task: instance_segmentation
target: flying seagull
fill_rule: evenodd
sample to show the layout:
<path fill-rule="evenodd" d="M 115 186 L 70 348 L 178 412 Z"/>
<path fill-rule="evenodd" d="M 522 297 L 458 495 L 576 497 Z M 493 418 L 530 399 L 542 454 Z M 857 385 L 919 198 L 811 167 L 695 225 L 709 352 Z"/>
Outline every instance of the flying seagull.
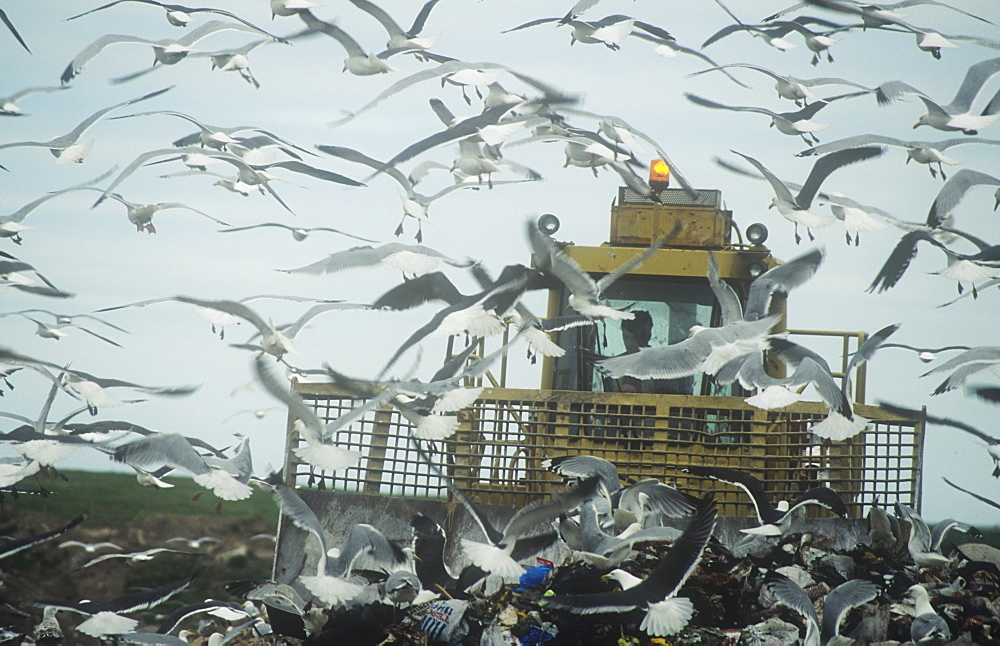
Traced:
<path fill-rule="evenodd" d="M 81 143 L 80 139 L 93 125 L 107 114 L 116 109 L 155 97 L 171 89 L 171 86 L 99 110 L 87 117 L 68 133 L 46 141 L 23 141 L 0 144 L 0 149 L 16 147 L 35 147 L 48 148 L 55 157 L 57 165 L 81 162 L 89 153 L 93 145 L 93 140 Z"/>
<path fill-rule="evenodd" d="M 844 166 L 869 159 L 881 155 L 885 150 L 880 147 L 866 147 L 844 150 L 829 154 L 817 160 L 798 194 L 793 196 L 789 188 L 775 175 L 754 158 L 736 151 L 732 151 L 751 163 L 769 182 L 775 194 L 770 206 L 776 207 L 781 215 L 794 223 L 796 244 L 800 242 L 801 238 L 798 233 L 798 224 L 805 226 L 810 239 L 814 239 L 811 229 L 827 226 L 836 220 L 831 216 L 818 216 L 809 210 L 820 186 L 831 173 Z"/>
<path fill-rule="evenodd" d="M 16 29 L 12 22 L 7 15 L 6 12 L 0 9 L 0 19 L 15 38 L 25 50 L 30 53 L 32 52 Z"/>
<path fill-rule="evenodd" d="M 274 228 L 286 230 L 290 232 L 294 240 L 300 242 L 305 240 L 311 233 L 319 231 L 335 233 L 358 240 L 366 242 L 375 242 L 372 240 L 365 238 L 333 228 L 327 227 L 295 227 L 283 223 L 273 222 L 265 222 L 263 223 L 239 227 L 232 227 L 219 230 L 220 233 L 231 233 L 263 228 Z"/>
<path fill-rule="evenodd" d="M 88 64 L 108 47 L 117 44 L 138 44 L 151 46 L 154 54 L 154 63 L 152 67 L 122 79 L 126 80 L 147 73 L 157 68 L 157 64 L 168 65 L 176 64 L 185 58 L 195 44 L 204 38 L 223 31 L 236 30 L 261 35 L 269 36 L 268 33 L 246 23 L 236 23 L 217 20 L 212 20 L 194 29 L 179 39 L 166 39 L 155 41 L 134 36 L 118 34 L 107 34 L 92 42 L 75 56 L 63 71 L 60 79 L 63 84 L 68 83 L 79 74 Z"/>
<path fill-rule="evenodd" d="M 468 268 L 475 262 L 469 258 L 455 259 L 426 246 L 392 242 L 375 247 L 369 245 L 356 247 L 336 252 L 325 259 L 299 268 L 284 270 L 289 273 L 334 274 L 357 269 L 376 266 L 383 263 L 399 270 L 405 276 L 416 277 L 434 271 L 441 262 L 460 268 Z"/>
<path fill-rule="evenodd" d="M 184 5 L 166 3 L 155 0 L 114 0 L 114 1 L 76 15 L 66 19 L 67 21 L 76 19 L 92 13 L 106 9 L 124 2 L 139 2 L 160 7 L 165 10 L 168 22 L 174 26 L 185 27 L 194 20 L 191 14 L 202 13 L 209 13 L 221 15 L 234 19 L 258 32 L 265 34 L 275 41 L 286 42 L 283 38 L 271 34 L 237 15 L 225 10 L 208 7 L 192 7 Z"/>
<path fill-rule="evenodd" d="M 1000 145 L 1000 140 L 968 137 L 938 141 L 908 141 L 882 135 L 867 134 L 850 137 L 820 145 L 802 151 L 795 156 L 810 156 L 826 154 L 846 149 L 870 146 L 885 146 L 906 149 L 906 164 L 910 161 L 927 165 L 931 175 L 936 178 L 939 173 L 943 180 L 948 180 L 943 169 L 944 164 L 953 165 L 962 163 L 943 154 L 945 150 L 962 145 Z M 937 170 L 933 167 L 937 164 Z"/>
<path fill-rule="evenodd" d="M 15 102 L 27 96 L 39 93 L 49 93 L 67 89 L 65 86 L 36 86 L 23 89 L 10 95 L 4 97 L 0 97 L 0 116 L 24 116 L 25 114 L 16 104 Z"/>
<path fill-rule="evenodd" d="M 390 37 L 385 46 L 389 50 L 397 49 L 418 50 L 429 49 L 437 39 L 419 36 L 431 11 L 440 0 L 428 0 L 421 8 L 409 29 L 404 30 L 387 12 L 377 5 L 367 0 L 348 0 L 359 9 L 367 13 L 377 20 L 387 32 Z"/>
<path fill-rule="evenodd" d="M 529 240 L 534 251 L 536 264 L 543 273 L 553 276 L 562 282 L 571 292 L 568 298 L 569 306 L 584 315 L 594 319 L 608 318 L 618 320 L 635 318 L 633 313 L 616 310 L 600 302 L 602 293 L 623 275 L 639 267 L 680 231 L 683 225 L 678 221 L 671 232 L 657 240 L 648 248 L 644 249 L 614 269 L 597 280 L 581 270 L 578 264 L 563 251 L 557 245 L 549 236 L 541 232 L 536 222 L 532 219 L 527 226 Z"/>

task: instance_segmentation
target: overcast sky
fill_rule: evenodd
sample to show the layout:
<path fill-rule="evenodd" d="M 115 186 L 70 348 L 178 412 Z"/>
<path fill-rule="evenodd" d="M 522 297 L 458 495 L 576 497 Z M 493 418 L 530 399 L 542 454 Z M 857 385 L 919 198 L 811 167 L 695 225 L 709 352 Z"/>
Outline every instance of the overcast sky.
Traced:
<path fill-rule="evenodd" d="M 570 44 L 570 29 L 547 24 L 505 34 L 501 32 L 533 19 L 562 16 L 573 3 L 440 0 L 423 32 L 438 39 L 433 51 L 465 61 L 500 63 L 580 97 L 580 109 L 619 117 L 657 140 L 697 188 L 718 189 L 740 228 L 763 221 L 774 256 L 789 259 L 811 248 L 793 241 L 792 224 L 767 207 L 773 194 L 767 183 L 727 173 L 712 160 L 741 161 L 731 149 L 753 156 L 785 180 L 803 182 L 814 160 L 794 156 L 806 143 L 770 128 L 765 115 L 707 110 L 683 98 L 686 91 L 723 103 L 790 111 L 796 106 L 777 97 L 771 79 L 750 70 L 733 70 L 746 89 L 717 73 L 688 77 L 709 65 L 689 55 L 661 56 L 649 42 L 628 37 L 617 52 L 600 45 Z M 148 45 L 115 44 L 93 59 L 63 92 L 28 96 L 17 103 L 29 116 L 0 118 L 0 143 L 47 139 L 66 133 L 94 111 L 172 85 L 171 91 L 108 116 L 160 109 L 184 112 L 211 124 L 260 126 L 306 148 L 324 144 L 352 147 L 381 160 L 442 128 L 427 99 L 438 96 L 456 115 L 471 116 L 482 110 L 474 91 L 467 106 L 459 88 L 430 81 L 413 86 L 343 125 L 335 123 L 408 74 L 432 67 L 411 57 L 393 56 L 391 74 L 361 77 L 342 72 L 345 49 L 323 35 L 289 45 L 271 44 L 255 49 L 249 57 L 259 90 L 233 72 L 213 71 L 208 58 L 191 57 L 120 85 L 108 80 L 147 68 L 154 58 Z M 126 219 L 124 206 L 110 200 L 91 210 L 96 193 L 81 191 L 56 197 L 27 217 L 23 246 L 2 238 L 1 249 L 31 263 L 74 299 L 56 300 L 10 290 L 0 295 L 0 312 L 37 308 L 76 314 L 141 300 L 182 294 L 205 299 L 237 299 L 256 294 L 287 294 L 367 303 L 399 281 L 399 273 L 387 267 L 329 276 L 286 274 L 275 270 L 302 266 L 360 242 L 318 231 L 301 243 L 279 229 L 220 234 L 219 225 L 190 211 L 172 210 L 155 215 L 156 234 L 139 233 Z M 0 343 L 23 354 L 109 377 L 153 385 L 199 384 L 196 394 L 100 411 L 101 419 L 126 419 L 150 428 L 195 435 L 218 445 L 229 445 L 234 430 L 250 435 L 258 473 L 283 461 L 285 416 L 276 408 L 258 420 L 250 412 L 278 404 L 252 383 L 251 353 L 229 347 L 252 333 L 247 323 L 229 327 L 222 343 L 189 305 L 166 303 L 104 315 L 131 335 L 83 322 L 125 346 L 118 349 L 77 330 L 58 342 L 34 336 L 34 324 L 19 317 L 0 318 Z M 954 282 L 931 274 L 945 266 L 941 252 L 924 246 L 897 287 L 879 295 L 865 291 L 900 236 L 897 229 L 862 234 L 860 247 L 847 247 L 840 223 L 815 232 L 827 259 L 814 279 L 788 299 L 788 327 L 875 331 L 891 323 L 903 323 L 894 340 L 915 345 L 996 345 L 997 289 L 940 310 L 937 306 L 958 296 Z M 480 259 L 493 270 L 530 259 L 523 224 L 528 216 L 554 212 L 563 224 L 556 238 L 594 246 L 607 240 L 609 210 L 621 179 L 613 172 L 565 167 L 561 143 L 509 147 L 504 155 L 541 173 L 543 181 L 454 192 L 434 203 L 423 229 L 424 243 L 448 255 Z M 355 189 L 280 170 L 272 186 L 294 212 L 293 216 L 269 196 L 231 194 L 203 177 L 159 177 L 185 168 L 177 162 L 140 169 L 116 190 L 134 203 L 181 202 L 237 227 L 269 221 L 336 228 L 387 243 L 403 214 L 397 183 L 382 175 Z M 1000 51 L 964 41 L 937 60 L 916 48 L 913 34 L 858 30 L 836 34 L 832 58 L 813 66 L 801 35 L 787 36 L 797 47 L 784 53 L 740 31 L 702 50 L 719 63 L 751 63 L 802 78 L 833 75 L 870 86 L 899 78 L 944 104 L 950 102 L 969 65 L 1000 55 Z M 161 40 L 181 36 L 156 7 L 130 1 L 69 22 L 64 19 L 103 3 L 69 0 L 7 4 L 4 9 L 31 49 L 29 54 L 6 31 L 0 31 L 0 95 L 31 86 L 56 85 L 65 66 L 92 41 L 108 32 Z M 0 149 L 0 216 L 46 193 L 78 184 L 192 132 L 191 124 L 170 115 L 99 121 L 83 138 L 96 140 L 84 163 L 58 166 L 44 148 Z M 296 338 L 291 364 L 314 368 L 326 362 L 349 374 L 371 378 L 413 328 L 434 312 L 424 307 L 416 317 L 382 312 L 333 312 L 318 318 Z M 954 429 L 931 427 L 926 435 L 924 515 L 932 520 L 953 516 L 977 522 L 991 509 L 946 487 L 941 475 L 995 499 L 1000 488 L 982 444 Z M 823 186 L 911 221 L 923 221 L 942 183 L 896 148 L 880 158 L 839 170 Z M 882 399 L 960 419 L 994 433 L 997 410 L 958 391 L 929 397 L 940 379 L 910 353 L 886 349 L 870 364 L 868 402 Z M 881 108 L 867 95 L 830 104 L 814 120 L 830 125 L 817 135 L 824 142 L 868 132 L 907 139 L 941 140 L 955 135 L 913 126 L 925 108 L 914 96 Z M 695 48 L 732 20 L 714 3 L 604 0 L 586 14 L 590 20 L 621 12 L 669 31 L 683 47 Z M 906 11 L 911 25 L 1000 40 L 1000 29 L 939 6 L 915 6 Z M 382 50 L 387 36 L 375 20 L 344 1 L 315 7 L 316 16 L 336 23 L 368 49 Z M 992 189 L 975 188 L 956 210 L 956 227 L 996 241 Z M 39 375 L 23 370 L 0 402 L 2 409 L 34 418 L 49 386 Z M 275 34 L 290 35 L 304 26 L 297 17 L 272 17 L 266 1 L 214 3 Z M 997 147 L 969 145 L 948 151 L 965 167 L 1000 176 Z M 785 7 L 784 1 L 730 0 L 727 5 L 748 25 Z M 277 323 L 294 320 L 309 304 L 259 301 L 251 306 Z M 202 52 L 243 45 L 257 36 L 234 31 L 215 34 L 194 46 Z M 360 180 L 369 177 L 369 169 L 321 155 L 305 161 Z M 1000 12 L 993 1 L 953 0 L 953 5 L 1000 23 Z M 379 4 L 408 28 L 419 3 L 383 0 Z M 403 165 L 404 173 L 426 158 L 449 165 L 459 152 L 449 144 Z M 62 463 L 65 468 L 109 468 L 108 459 L 90 452 Z M 515 386 L 535 386 L 538 372 L 521 367 Z M 531 94 L 533 90 L 509 75 L 500 80 L 509 91 Z M 451 181 L 443 174 L 417 188 L 428 195 Z M 432 373 L 441 351 L 427 350 L 421 374 Z M 1000 86 L 994 78 L 974 106 L 980 110 Z M 799 12 L 847 24 L 848 16 L 805 10 Z M 53 419 L 77 405 L 64 396 L 56 402 Z M 401 241 L 413 242 L 416 221 L 408 219 Z M 594 129 L 594 120 L 574 116 L 573 124 Z M 847 90 L 831 86 L 816 90 L 821 97 Z M 459 285 L 472 289 L 470 279 L 453 271 Z M 996 123 L 981 136 L 1000 139 Z M 196 24 L 224 17 L 202 13 Z M 534 299 L 535 311 L 544 314 L 544 298 Z"/>

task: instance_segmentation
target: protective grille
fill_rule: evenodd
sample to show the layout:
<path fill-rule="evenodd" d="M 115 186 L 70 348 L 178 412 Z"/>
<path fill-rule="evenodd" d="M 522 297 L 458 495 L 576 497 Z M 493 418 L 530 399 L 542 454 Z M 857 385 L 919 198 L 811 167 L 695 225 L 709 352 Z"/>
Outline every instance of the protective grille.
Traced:
<path fill-rule="evenodd" d="M 462 488 L 483 503 L 521 506 L 562 487 L 560 478 L 541 467 L 543 459 L 565 455 L 591 454 L 612 461 L 625 479 L 656 478 L 695 493 L 714 490 L 722 515 L 745 516 L 755 513 L 746 495 L 735 487 L 691 476 L 682 470 L 689 465 L 714 465 L 747 470 L 762 480 L 773 499 L 794 499 L 798 494 L 822 483 L 841 493 L 852 516 L 861 516 L 876 499 L 883 504 L 899 501 L 914 507 L 919 499 L 919 470 L 923 428 L 911 421 L 890 417 L 878 408 L 857 405 L 857 413 L 872 420 L 867 430 L 849 441 L 816 443 L 808 427 L 827 415 L 820 404 L 800 402 L 778 413 L 751 408 L 741 398 L 499 389 L 486 389 L 473 406 L 462 412 L 460 430 L 448 440 L 425 445 L 439 466 Z M 447 487 L 423 462 L 409 440 L 411 427 L 395 410 L 387 408 L 372 412 L 337 435 L 338 445 L 360 452 L 363 458 L 357 466 L 330 474 L 298 462 L 290 451 L 287 473 L 293 473 L 296 485 L 391 496 L 448 498 Z M 361 402 L 333 392 L 327 384 L 296 384 L 297 391 L 325 422 L 335 419 Z M 293 448 L 299 440 L 293 433 L 288 440 Z"/>
<path fill-rule="evenodd" d="M 715 209 L 721 208 L 721 191 L 716 189 L 697 189 L 698 199 L 694 199 L 681 189 L 665 189 L 659 194 L 660 204 L 672 206 L 694 206 Z M 654 205 L 653 201 L 627 187 L 619 187 L 619 205 Z"/>

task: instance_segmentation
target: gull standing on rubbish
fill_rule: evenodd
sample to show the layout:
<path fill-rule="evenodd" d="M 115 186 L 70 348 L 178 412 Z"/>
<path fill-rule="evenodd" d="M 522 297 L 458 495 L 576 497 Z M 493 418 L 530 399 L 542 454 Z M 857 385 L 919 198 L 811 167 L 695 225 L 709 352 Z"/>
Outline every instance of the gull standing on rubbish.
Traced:
<path fill-rule="evenodd" d="M 661 637 L 677 633 L 689 623 L 694 613 L 694 605 L 689 599 L 675 596 L 697 567 L 715 528 L 717 511 L 714 503 L 710 498 L 701 501 L 690 523 L 668 552 L 640 583 L 623 590 L 603 593 L 559 595 L 548 597 L 542 603 L 547 608 L 566 610 L 575 614 L 617 613 L 640 609 L 646 611 L 639 629 L 653 636 Z"/>
<path fill-rule="evenodd" d="M 739 487 L 751 498 L 757 516 L 758 526 L 740 530 L 745 533 L 767 536 L 785 536 L 790 530 L 795 510 L 806 505 L 818 505 L 846 518 L 848 509 L 839 494 L 828 487 L 822 486 L 813 488 L 799 495 L 791 505 L 785 500 L 780 501 L 775 505 L 771 504 L 760 480 L 746 472 L 722 467 L 711 467 L 691 465 L 684 470 L 696 476 L 715 480 Z"/>

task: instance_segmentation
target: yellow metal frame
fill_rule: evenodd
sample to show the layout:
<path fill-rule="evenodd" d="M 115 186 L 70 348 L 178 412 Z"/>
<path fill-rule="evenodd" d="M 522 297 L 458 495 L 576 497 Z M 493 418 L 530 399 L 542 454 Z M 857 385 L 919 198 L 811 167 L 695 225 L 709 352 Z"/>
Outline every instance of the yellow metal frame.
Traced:
<path fill-rule="evenodd" d="M 524 505 L 563 487 L 557 477 L 541 467 L 542 459 L 563 455 L 593 455 L 613 461 L 626 479 L 654 477 L 695 492 L 715 490 L 723 515 L 753 515 L 746 495 L 732 487 L 690 476 L 682 470 L 689 465 L 723 466 L 748 471 L 762 480 L 766 489 L 777 498 L 791 498 L 817 484 L 829 485 L 841 493 L 855 517 L 876 498 L 916 505 L 919 497 L 923 426 L 869 406 L 858 405 L 856 413 L 872 420 L 869 429 L 850 441 L 815 443 L 807 428 L 827 415 L 823 405 L 803 401 L 776 412 L 752 408 L 740 398 L 486 388 L 476 402 L 460 414 L 461 427 L 450 440 L 434 443 L 431 452 L 458 485 L 486 504 Z M 305 482 L 332 489 L 393 496 L 448 497 L 448 488 L 432 476 L 410 444 L 411 426 L 388 407 L 370 413 L 340 434 L 338 444 L 363 454 L 361 465 L 335 474 L 322 473 L 298 461 L 290 450 L 286 452 L 289 484 Z M 324 419 L 331 420 L 360 403 L 327 384 L 303 383 L 293 387 Z M 289 424 L 289 449 L 300 442 Z"/>

